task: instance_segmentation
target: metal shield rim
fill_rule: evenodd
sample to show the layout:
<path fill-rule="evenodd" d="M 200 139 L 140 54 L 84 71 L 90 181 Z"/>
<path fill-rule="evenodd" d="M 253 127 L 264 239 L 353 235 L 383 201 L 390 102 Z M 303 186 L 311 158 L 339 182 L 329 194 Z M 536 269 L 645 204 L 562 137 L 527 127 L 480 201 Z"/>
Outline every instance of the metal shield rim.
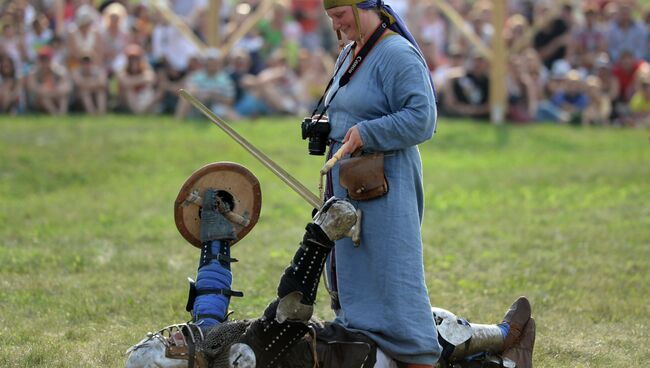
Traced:
<path fill-rule="evenodd" d="M 197 181 L 205 175 L 219 168 L 240 174 L 252 183 L 253 191 L 253 195 L 255 198 L 250 219 L 249 224 L 237 232 L 237 238 L 231 242 L 231 247 L 242 239 L 250 232 L 257 222 L 260 214 L 262 201 L 261 188 L 259 181 L 253 173 L 242 165 L 232 162 L 223 161 L 208 164 L 193 172 L 183 184 L 178 194 L 174 203 L 174 217 L 176 226 L 182 236 L 186 240 L 192 245 L 200 249 L 202 245 L 201 239 L 193 235 L 186 226 L 183 220 L 183 211 L 182 206 Z"/>

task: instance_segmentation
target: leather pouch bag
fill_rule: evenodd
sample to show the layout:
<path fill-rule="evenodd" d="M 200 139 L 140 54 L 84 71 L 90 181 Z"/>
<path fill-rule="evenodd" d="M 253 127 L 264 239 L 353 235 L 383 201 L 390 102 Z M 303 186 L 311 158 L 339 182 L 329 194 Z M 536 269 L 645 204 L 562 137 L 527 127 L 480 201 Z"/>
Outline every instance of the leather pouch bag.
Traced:
<path fill-rule="evenodd" d="M 369 200 L 383 196 L 388 192 L 388 184 L 384 172 L 384 154 L 380 152 L 376 153 L 354 156 L 340 160 L 339 179 L 341 186 L 347 189 L 349 198 L 353 200 L 358 200 L 360 201 Z"/>

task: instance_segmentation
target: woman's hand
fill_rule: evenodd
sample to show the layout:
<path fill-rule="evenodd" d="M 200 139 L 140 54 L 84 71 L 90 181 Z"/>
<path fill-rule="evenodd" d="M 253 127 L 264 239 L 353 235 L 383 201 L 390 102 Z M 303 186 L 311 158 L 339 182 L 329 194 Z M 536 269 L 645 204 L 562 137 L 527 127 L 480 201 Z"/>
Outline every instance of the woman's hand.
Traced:
<path fill-rule="evenodd" d="M 348 130 L 345 136 L 343 141 L 345 149 L 343 155 L 352 153 L 363 147 L 363 141 L 360 135 L 358 127 L 355 125 Z"/>

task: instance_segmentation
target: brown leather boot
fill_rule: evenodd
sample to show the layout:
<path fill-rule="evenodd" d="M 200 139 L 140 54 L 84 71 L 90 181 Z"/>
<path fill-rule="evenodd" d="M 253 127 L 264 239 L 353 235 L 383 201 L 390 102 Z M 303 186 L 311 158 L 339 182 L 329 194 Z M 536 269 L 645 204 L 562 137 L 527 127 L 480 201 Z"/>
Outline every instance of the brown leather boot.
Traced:
<path fill-rule="evenodd" d="M 525 326 L 520 339 L 510 348 L 505 351 L 502 356 L 515 362 L 517 368 L 533 368 L 532 357 L 535 342 L 536 324 L 534 318 L 531 317 Z"/>
<path fill-rule="evenodd" d="M 503 318 L 503 322 L 509 324 L 510 328 L 509 332 L 504 341 L 504 350 L 507 350 L 513 346 L 520 338 L 526 324 L 531 317 L 531 307 L 527 298 L 521 295 L 510 307 Z"/>

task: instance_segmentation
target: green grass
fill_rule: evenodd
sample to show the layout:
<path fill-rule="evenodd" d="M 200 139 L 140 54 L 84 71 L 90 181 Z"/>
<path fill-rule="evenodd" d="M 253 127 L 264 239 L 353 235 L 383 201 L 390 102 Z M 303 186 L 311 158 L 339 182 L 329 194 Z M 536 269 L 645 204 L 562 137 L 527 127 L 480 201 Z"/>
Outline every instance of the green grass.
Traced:
<path fill-rule="evenodd" d="M 277 280 L 293 253 L 312 209 L 221 131 L 206 121 L 178 123 L 166 117 L 114 117 L 96 118 L 76 116 L 64 119 L 41 117 L 0 118 L 0 367 L 118 367 L 124 364 L 124 350 L 148 332 L 185 319 L 186 276 L 195 276 L 198 251 L 183 240 L 173 224 L 172 205 L 181 184 L 193 170 L 213 161 L 236 161 L 250 168 L 261 181 L 263 193 L 262 215 L 256 228 L 234 248 L 234 287 L 247 295 L 230 303 L 236 318 L 256 317 L 273 297 Z M 638 367 L 649 361 L 650 229 L 650 148 L 647 130 L 585 129 L 546 125 L 523 127 L 499 127 L 442 119 L 437 136 L 421 146 L 425 172 L 426 212 L 423 227 L 427 280 L 432 303 L 479 323 L 498 322 L 509 304 L 519 295 L 529 295 L 538 324 L 535 358 L 536 367 Z M 296 119 L 239 123 L 235 128 L 315 192 L 322 158 L 307 156 Z M 331 318 L 325 293 L 321 290 L 317 314 Z"/>

